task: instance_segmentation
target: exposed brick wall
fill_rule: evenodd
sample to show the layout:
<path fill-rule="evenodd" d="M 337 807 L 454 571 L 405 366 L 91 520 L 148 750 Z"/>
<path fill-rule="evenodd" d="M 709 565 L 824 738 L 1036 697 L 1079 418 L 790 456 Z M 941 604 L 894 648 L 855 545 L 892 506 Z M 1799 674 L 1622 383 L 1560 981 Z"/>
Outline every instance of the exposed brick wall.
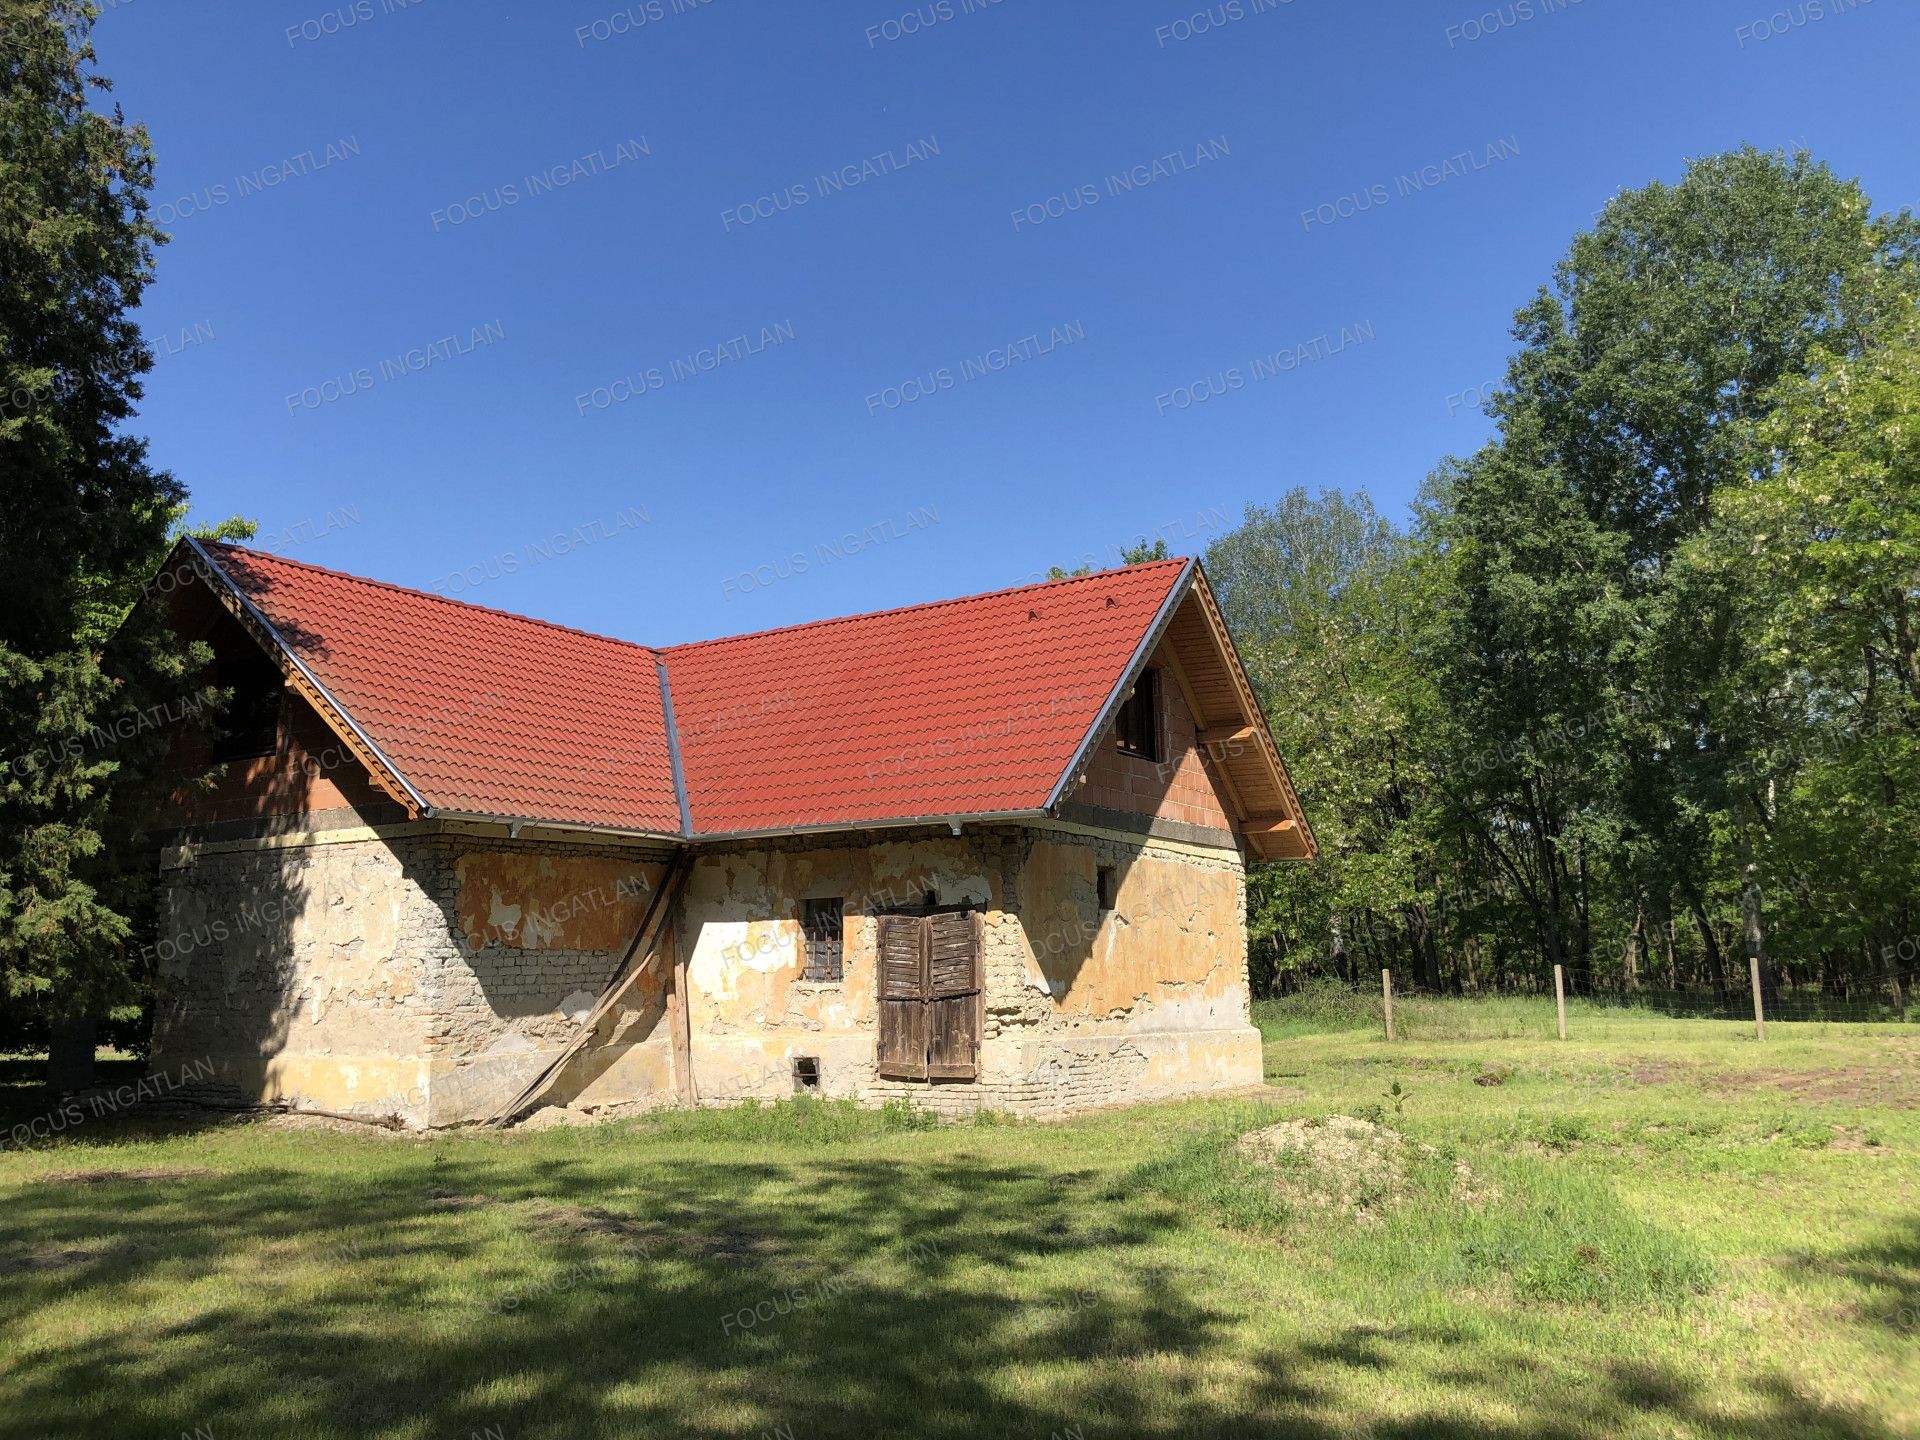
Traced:
<path fill-rule="evenodd" d="M 483 1116 L 539 1070 L 543 1054 L 566 1042 L 610 975 L 632 933 L 665 861 L 660 851 L 469 837 L 422 826 L 416 833 L 316 844 L 208 850 L 163 873 L 164 915 L 158 959 L 164 1000 L 157 1019 L 156 1064 L 177 1065 L 212 1056 L 221 1066 L 212 1088 L 226 1095 L 442 1123 Z M 462 869 L 483 855 L 518 862 L 523 883 L 507 903 L 519 912 L 510 926 L 477 926 L 462 911 Z M 643 981 L 602 1032 L 611 1045 L 667 1044 L 662 1018 L 667 976 L 656 972 Z M 515 874 L 511 863 L 488 870 L 492 881 Z M 499 898 L 490 884 L 482 916 Z M 633 879 L 624 894 L 610 876 Z"/>
<path fill-rule="evenodd" d="M 313 708 L 291 689 L 286 694 L 275 754 L 232 761 L 208 791 L 185 787 L 175 798 L 179 824 L 193 826 L 270 816 L 290 816 L 384 805 L 389 799 Z M 196 579 L 168 590 L 169 620 L 179 635 L 207 643 L 218 657 L 258 652 L 259 644 Z M 184 777 L 206 775 L 212 764 L 203 725 L 182 725 L 175 732 L 170 761 L 174 773 Z"/>
<path fill-rule="evenodd" d="M 625 953 L 667 864 L 668 852 L 661 847 L 551 842 L 430 833 L 403 843 L 410 870 L 440 917 L 432 972 L 439 1010 L 426 1046 L 433 1061 L 431 1121 L 444 1124 L 485 1118 L 543 1069 L 550 1055 L 572 1039 Z M 658 962 L 645 971 L 618 1008 L 601 1022 L 594 1047 L 555 1082 L 553 1100 L 650 1101 L 674 1093 L 670 1036 L 664 1023 L 669 970 Z M 609 1070 L 622 1063 L 636 1066 L 656 1094 L 627 1093 L 602 1082 Z M 645 1058 L 628 1053 L 646 1046 Z"/>
<path fill-rule="evenodd" d="M 289 692 L 275 754 L 233 761 L 208 791 L 185 791 L 175 798 L 180 824 L 192 826 L 271 816 L 285 817 L 350 809 L 370 810 L 389 801 L 360 763 L 304 699 Z M 185 735 L 175 749 L 173 762 L 179 774 L 204 774 L 211 766 L 205 743 Z"/>
<path fill-rule="evenodd" d="M 1163 642 L 1148 663 L 1159 670 L 1165 760 L 1155 762 L 1119 752 L 1110 729 L 1100 737 L 1082 782 L 1070 797 L 1079 804 L 1146 815 L 1223 832 L 1234 828 L 1228 798 L 1197 742 L 1195 719 L 1168 664 L 1168 646 Z"/>

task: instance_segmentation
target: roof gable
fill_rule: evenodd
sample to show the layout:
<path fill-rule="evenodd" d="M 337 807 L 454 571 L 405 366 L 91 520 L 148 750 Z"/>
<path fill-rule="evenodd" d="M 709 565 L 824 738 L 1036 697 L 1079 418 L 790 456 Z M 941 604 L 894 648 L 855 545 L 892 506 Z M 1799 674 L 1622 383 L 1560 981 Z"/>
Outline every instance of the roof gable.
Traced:
<path fill-rule="evenodd" d="M 432 810 L 672 834 L 682 827 L 671 778 L 658 667 L 652 650 L 636 645 L 226 545 L 193 543 L 197 554 L 257 613 L 290 658 L 303 668 L 425 805 Z"/>

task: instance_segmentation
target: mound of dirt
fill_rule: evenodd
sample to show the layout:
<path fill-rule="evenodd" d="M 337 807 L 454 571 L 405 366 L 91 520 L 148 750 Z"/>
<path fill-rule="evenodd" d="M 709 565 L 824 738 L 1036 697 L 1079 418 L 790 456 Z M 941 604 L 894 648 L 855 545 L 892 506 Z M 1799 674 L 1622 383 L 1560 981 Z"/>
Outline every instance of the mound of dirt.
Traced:
<path fill-rule="evenodd" d="M 1437 1159 L 1435 1148 L 1406 1138 L 1391 1128 L 1352 1116 L 1334 1116 L 1323 1119 L 1295 1119 L 1244 1134 L 1237 1143 L 1239 1154 L 1271 1171 L 1273 1185 L 1282 1197 L 1298 1207 L 1336 1211 L 1363 1223 L 1377 1223 L 1380 1214 L 1405 1202 L 1411 1187 L 1409 1172 L 1415 1165 Z M 1477 1207 L 1499 1198 L 1499 1191 L 1479 1180 L 1465 1163 L 1454 1164 L 1451 1195 L 1458 1202 Z"/>

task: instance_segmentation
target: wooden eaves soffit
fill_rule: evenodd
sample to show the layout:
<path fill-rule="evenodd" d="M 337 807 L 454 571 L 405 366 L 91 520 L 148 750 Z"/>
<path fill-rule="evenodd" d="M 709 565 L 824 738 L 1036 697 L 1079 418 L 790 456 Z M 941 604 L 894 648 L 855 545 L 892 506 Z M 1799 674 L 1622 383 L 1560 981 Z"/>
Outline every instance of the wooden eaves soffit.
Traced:
<path fill-rule="evenodd" d="M 1317 843 L 1199 561 L 1191 560 L 1108 703 L 1055 794 L 1069 794 L 1091 758 L 1093 743 L 1112 721 L 1115 707 L 1136 682 L 1139 673 L 1156 653 L 1194 718 L 1205 761 L 1222 786 L 1251 859 L 1264 860 L 1312 860 L 1318 853 Z"/>

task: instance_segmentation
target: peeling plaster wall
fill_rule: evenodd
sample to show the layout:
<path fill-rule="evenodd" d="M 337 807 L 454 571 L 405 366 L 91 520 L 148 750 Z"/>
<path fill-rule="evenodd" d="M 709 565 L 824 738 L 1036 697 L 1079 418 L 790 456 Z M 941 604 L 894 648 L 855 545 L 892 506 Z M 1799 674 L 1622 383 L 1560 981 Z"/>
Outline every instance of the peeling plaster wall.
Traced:
<path fill-rule="evenodd" d="M 442 1009 L 430 959 L 441 940 L 441 916 L 388 844 L 371 841 L 340 845 L 201 853 L 192 863 L 165 871 L 156 961 L 161 989 L 152 1066 L 157 1073 L 211 1059 L 216 1071 L 203 1087 L 215 1097 L 371 1114 L 390 1112 L 425 1121 L 428 1048 Z"/>
<path fill-rule="evenodd" d="M 1146 838 L 1011 826 L 783 839 L 699 853 L 673 923 L 688 969 L 692 1075 L 704 1104 L 792 1094 L 794 1057 L 818 1058 L 823 1093 L 875 1102 L 899 1096 L 948 1112 L 988 1107 L 1042 1111 L 1257 1083 L 1259 1040 L 1248 1020 L 1243 875 L 1238 855 Z M 168 918 L 155 1066 L 169 1069 L 212 1057 L 222 1094 L 441 1125 L 484 1118 L 519 1090 L 573 1037 L 634 935 L 669 859 L 665 848 L 475 837 L 429 823 L 380 837 L 209 846 L 164 874 Z M 927 1084 L 878 1079 L 874 1066 L 876 912 L 923 902 L 984 907 L 982 1067 L 977 1082 Z M 675 1103 L 679 1088 L 667 1003 L 672 969 L 662 958 L 558 1080 L 548 1100 L 588 1107 Z M 841 897 L 846 918 L 843 980 L 803 980 L 802 905 L 811 897 Z M 1096 870 L 1114 867 L 1118 902 L 1109 914 L 1097 907 Z"/>
<path fill-rule="evenodd" d="M 445 917 L 446 938 L 440 973 L 441 1029 L 435 1040 L 429 1120 L 437 1125 L 485 1118 L 534 1078 L 575 1035 L 631 943 L 668 863 L 665 849 L 442 836 L 421 845 L 417 865 Z M 678 1092 L 665 1009 L 671 969 L 657 961 L 599 1027 L 594 1041 L 556 1078 L 548 1102 L 589 1106 L 670 1101 Z"/>
<path fill-rule="evenodd" d="M 1042 1111 L 1259 1083 L 1260 1043 L 1249 1018 L 1244 921 L 1244 873 L 1237 853 L 1170 845 L 1143 837 L 1098 837 L 1009 826 L 936 833 L 784 841 L 702 856 L 689 883 L 680 932 L 688 944 L 693 1070 L 703 1102 L 792 1094 L 794 1057 L 819 1059 L 822 1093 L 876 1099 L 903 1096 L 948 1112 L 988 1107 Z M 985 903 L 981 1077 L 972 1083 L 899 1082 L 878 1078 L 874 1063 L 876 910 L 918 902 L 928 890 L 942 903 Z M 845 978 L 836 985 L 806 983 L 800 919 L 805 898 L 843 896 L 846 916 Z M 1096 868 L 1113 865 L 1119 887 L 1114 912 L 1103 915 L 1097 907 Z"/>
<path fill-rule="evenodd" d="M 678 934 L 687 948 L 691 1054 L 700 1099 L 709 1103 L 793 1094 L 793 1057 L 811 1056 L 820 1060 L 822 1094 L 861 1097 L 876 1087 L 875 1044 L 876 911 L 921 903 L 930 891 L 942 903 L 1000 904 L 994 855 L 973 837 L 879 833 L 840 839 L 793 840 L 700 854 L 683 899 Z M 801 919 L 806 898 L 842 897 L 845 915 L 843 977 L 840 982 L 807 982 Z"/>
<path fill-rule="evenodd" d="M 427 825 L 395 837 L 270 846 L 210 846 L 163 874 L 164 916 L 158 959 L 163 1000 L 156 1022 L 156 1069 L 213 1058 L 217 1073 L 205 1088 L 223 1097 L 371 1115 L 397 1114 L 410 1123 L 441 1125 L 482 1118 L 522 1087 L 575 1032 L 629 944 L 666 864 L 664 851 L 468 837 Z M 674 1095 L 670 1039 L 662 1022 L 668 975 L 657 965 L 602 1025 L 598 1043 L 559 1079 L 554 1099 L 599 1103 Z"/>
<path fill-rule="evenodd" d="M 1034 1108 L 1067 1108 L 1258 1084 L 1262 1078 L 1261 1040 L 1251 1021 L 1246 947 L 1244 870 L 1237 852 L 1171 845 L 1157 840 L 1045 832 L 1036 834 L 1017 875 L 1019 925 L 1014 934 L 1017 965 L 989 994 L 988 1033 L 997 1068 L 1021 1077 L 1023 1103 Z M 1108 912 L 1099 907 L 1098 870 L 1113 870 L 1114 904 Z"/>

